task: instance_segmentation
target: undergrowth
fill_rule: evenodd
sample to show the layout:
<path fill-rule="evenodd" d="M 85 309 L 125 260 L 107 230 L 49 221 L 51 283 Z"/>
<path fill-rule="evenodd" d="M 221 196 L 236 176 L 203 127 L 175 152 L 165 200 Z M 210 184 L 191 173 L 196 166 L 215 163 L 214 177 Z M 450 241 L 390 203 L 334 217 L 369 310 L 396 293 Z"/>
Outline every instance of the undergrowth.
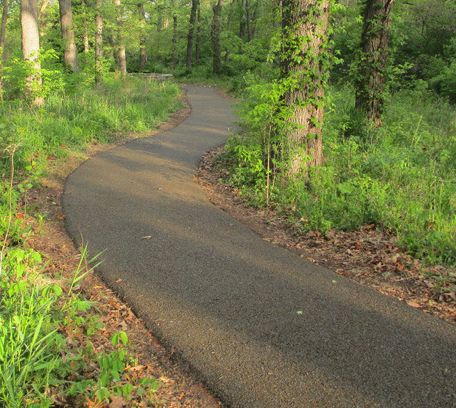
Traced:
<path fill-rule="evenodd" d="M 291 181 L 280 172 L 282 158 L 272 156 L 270 146 L 282 142 L 270 130 L 270 112 L 275 109 L 274 88 L 269 84 L 270 89 L 260 82 L 251 85 L 239 110 L 244 130 L 228 142 L 225 159 L 232 165 L 231 179 L 253 206 L 270 205 L 287 215 L 293 223 L 303 231 L 316 230 L 325 233 L 332 229 L 354 230 L 365 224 L 373 224 L 397 236 L 401 246 L 410 253 L 430 263 L 456 265 L 456 125 L 456 108 L 418 83 L 415 88 L 398 92 L 388 99 L 383 128 L 375 131 L 368 128 L 355 111 L 353 90 L 349 85 L 330 88 L 323 139 L 325 161 L 323 166 L 311 170 L 309 177 Z M 268 169 L 267 162 L 276 165 Z"/>
<path fill-rule="evenodd" d="M 147 131 L 167 119 L 168 115 L 180 107 L 178 86 L 170 83 L 160 83 L 128 78 L 122 81 L 108 78 L 103 86 L 93 89 L 86 87 L 69 94 L 64 92 L 50 96 L 44 108 L 38 109 L 29 108 L 19 99 L 0 104 L 0 144 L 1 148 L 0 171 L 0 242 L 1 248 L 0 271 L 0 406 L 11 408 L 63 406 L 106 406 L 116 395 L 127 401 L 138 395 L 152 396 L 159 385 L 154 378 L 124 377 L 126 367 L 138 365 L 130 352 L 127 334 L 121 331 L 112 337 L 111 346 L 101 350 L 92 346 L 91 337 L 104 326 L 94 311 L 95 304 L 85 299 L 77 289 L 79 281 L 88 273 L 83 250 L 79 267 L 68 279 L 61 276 L 50 276 L 44 272 L 46 263 L 38 252 L 25 246 L 32 227 L 24 221 L 30 214 L 42 219 L 41 214 L 33 214 L 23 197 L 26 190 L 40 185 L 42 175 L 47 171 L 48 158 L 65 157 L 83 150 L 91 143 L 109 143 L 125 137 L 126 133 Z"/>

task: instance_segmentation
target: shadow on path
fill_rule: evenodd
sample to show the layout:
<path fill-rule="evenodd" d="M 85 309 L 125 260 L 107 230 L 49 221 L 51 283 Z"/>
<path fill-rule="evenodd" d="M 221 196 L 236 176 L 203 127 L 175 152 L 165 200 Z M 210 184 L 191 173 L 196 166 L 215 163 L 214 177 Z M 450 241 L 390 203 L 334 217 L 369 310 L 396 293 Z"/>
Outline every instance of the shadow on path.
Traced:
<path fill-rule="evenodd" d="M 86 242 L 92 255 L 106 250 L 100 272 L 108 283 L 129 302 L 163 343 L 174 350 L 199 378 L 228 405 L 247 408 L 338 407 L 456 407 L 456 329 L 434 318 L 325 270 L 265 241 L 208 202 L 193 177 L 199 159 L 207 150 L 224 142 L 231 133 L 232 118 L 230 104 L 208 88 L 190 87 L 188 96 L 193 108 L 192 116 L 176 128 L 154 137 L 136 141 L 98 155 L 84 164 L 68 178 L 63 202 L 69 234 L 79 242 Z"/>

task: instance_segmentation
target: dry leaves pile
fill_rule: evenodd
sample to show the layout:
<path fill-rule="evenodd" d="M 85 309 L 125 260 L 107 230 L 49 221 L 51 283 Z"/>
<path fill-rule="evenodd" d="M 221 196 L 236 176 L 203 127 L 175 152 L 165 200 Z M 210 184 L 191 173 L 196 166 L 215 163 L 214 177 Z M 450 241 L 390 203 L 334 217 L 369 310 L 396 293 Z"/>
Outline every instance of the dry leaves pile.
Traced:
<path fill-rule="evenodd" d="M 456 324 L 456 270 L 439 266 L 429 266 L 405 253 L 399 248 L 394 237 L 377 230 L 374 225 L 367 225 L 354 232 L 341 232 L 332 230 L 324 236 L 319 231 L 300 234 L 295 226 L 288 220 L 271 210 L 257 209 L 246 206 L 238 191 L 227 183 L 228 170 L 219 162 L 214 166 L 216 156 L 222 152 L 224 148 L 217 148 L 206 154 L 202 160 L 197 178 L 212 203 L 226 211 L 255 231 L 266 240 L 289 249 L 309 261 L 322 265 L 339 274 L 406 302 L 412 307 L 419 308 L 425 312 L 435 314 L 449 323 Z"/>

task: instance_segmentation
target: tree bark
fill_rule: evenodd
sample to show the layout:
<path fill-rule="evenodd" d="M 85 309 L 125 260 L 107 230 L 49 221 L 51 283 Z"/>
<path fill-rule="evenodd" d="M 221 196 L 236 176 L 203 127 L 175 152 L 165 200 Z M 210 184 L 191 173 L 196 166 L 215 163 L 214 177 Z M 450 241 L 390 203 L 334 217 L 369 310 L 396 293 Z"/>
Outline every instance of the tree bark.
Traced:
<path fill-rule="evenodd" d="M 117 41 L 116 47 L 117 59 L 119 63 L 119 68 L 122 75 L 127 75 L 126 54 L 125 47 L 123 39 L 123 25 L 121 5 L 121 0 L 113 0 L 116 8 L 117 14 L 116 18 L 117 28 L 116 42 Z"/>
<path fill-rule="evenodd" d="M 33 105 L 38 106 L 43 106 L 44 100 L 39 94 L 42 82 L 41 75 L 41 65 L 39 59 L 40 44 L 39 43 L 39 36 L 38 15 L 37 0 L 21 0 L 21 21 L 22 43 L 22 49 L 24 60 L 30 61 L 31 65 L 32 71 L 26 78 L 27 96 L 33 98 Z"/>
<path fill-rule="evenodd" d="M 96 5 L 96 22 L 95 45 L 95 81 L 98 85 L 103 82 L 103 18 L 101 9 L 103 4 L 103 0 L 97 0 Z"/>
<path fill-rule="evenodd" d="M 384 101 L 385 83 L 385 77 L 387 62 L 389 39 L 389 30 L 391 23 L 390 15 L 395 0 L 366 0 L 363 15 L 363 27 L 361 39 L 361 60 L 359 64 L 359 70 L 356 82 L 356 109 L 366 115 L 368 121 L 374 127 L 380 127 L 382 124 L 382 117 Z"/>
<path fill-rule="evenodd" d="M 6 60 L 6 54 L 4 51 L 5 42 L 6 36 L 6 28 L 8 11 L 8 7 L 9 3 L 8 0 L 4 0 L 3 5 L 2 18 L 0 36 L 0 47 L 2 55 L 2 61 L 5 62 Z"/>
<path fill-rule="evenodd" d="M 213 74 L 218 76 L 221 72 L 221 45 L 220 43 L 221 25 L 222 10 L 223 4 L 223 0 L 219 0 L 213 7 L 213 11 L 212 36 L 213 63 Z"/>
<path fill-rule="evenodd" d="M 145 32 L 146 24 L 144 6 L 143 2 L 138 3 L 138 7 L 140 27 L 140 52 L 139 65 L 139 69 L 142 73 L 145 70 L 147 61 L 146 38 Z"/>
<path fill-rule="evenodd" d="M 325 61 L 328 50 L 326 50 L 330 0 L 323 0 L 316 2 L 309 0 L 282 0 L 282 29 L 283 33 L 282 52 L 282 77 L 287 88 L 283 100 L 290 113 L 290 117 L 287 121 L 289 130 L 288 140 L 289 148 L 289 176 L 295 178 L 306 172 L 309 167 L 321 165 L 323 159 L 321 134 L 324 111 L 324 102 L 326 78 Z"/>
<path fill-rule="evenodd" d="M 178 18 L 176 12 L 174 12 L 173 19 L 173 30 L 172 49 L 172 58 L 171 63 L 172 69 L 175 69 L 176 63 L 177 40 L 177 38 Z"/>
<path fill-rule="evenodd" d="M 188 34 L 187 39 L 187 48 L 186 67 L 191 68 L 193 60 L 193 45 L 195 26 L 197 8 L 199 3 L 199 0 L 192 0 L 192 7 L 190 17 L 190 25 Z"/>
<path fill-rule="evenodd" d="M 246 35 L 246 8 L 247 0 L 240 0 L 241 6 L 241 12 L 239 28 L 239 37 L 242 39 L 244 39 Z"/>
<path fill-rule="evenodd" d="M 88 29 L 87 12 L 86 10 L 87 6 L 87 2 L 88 1 L 84 0 L 82 2 L 82 14 L 83 18 L 82 19 L 84 27 L 83 28 L 83 39 L 84 53 L 88 53 L 89 51 L 89 40 Z"/>
<path fill-rule="evenodd" d="M 248 42 L 252 41 L 251 19 L 250 5 L 248 0 L 246 0 L 246 20 L 247 38 Z"/>
<path fill-rule="evenodd" d="M 77 50 L 75 42 L 75 38 L 73 26 L 73 22 L 71 0 L 59 0 L 59 5 L 61 26 L 62 36 L 64 44 L 64 59 L 66 67 L 75 72 L 79 71 L 77 56 Z"/>
<path fill-rule="evenodd" d="M 198 6 L 197 15 L 197 28 L 196 39 L 195 56 L 195 60 L 198 61 L 200 60 L 201 54 L 200 43 L 201 45 L 201 6 L 199 2 Z"/>

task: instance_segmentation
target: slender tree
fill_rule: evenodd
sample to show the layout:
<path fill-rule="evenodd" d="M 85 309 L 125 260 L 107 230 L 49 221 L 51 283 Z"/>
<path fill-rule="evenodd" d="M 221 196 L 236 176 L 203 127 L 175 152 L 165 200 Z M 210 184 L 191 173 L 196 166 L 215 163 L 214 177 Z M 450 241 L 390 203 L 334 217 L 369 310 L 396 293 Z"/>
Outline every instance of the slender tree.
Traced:
<path fill-rule="evenodd" d="M 178 31 L 177 33 L 178 25 L 178 17 L 176 12 L 174 8 L 173 9 L 173 33 L 172 44 L 172 48 L 171 53 L 172 51 L 171 60 L 171 65 L 172 69 L 174 69 L 176 65 L 176 59 L 177 45 Z"/>
<path fill-rule="evenodd" d="M 144 7 L 144 3 L 141 1 L 138 5 L 139 18 L 140 28 L 140 45 L 139 68 L 142 73 L 145 70 L 147 61 L 146 38 L 146 34 L 145 32 L 146 26 L 146 20 Z"/>
<path fill-rule="evenodd" d="M 198 6 L 197 15 L 197 27 L 196 38 L 195 57 L 196 61 L 199 61 L 201 57 L 201 5 L 199 2 Z"/>
<path fill-rule="evenodd" d="M 199 4 L 199 0 L 192 0 L 192 6 L 190 16 L 190 21 L 188 34 L 187 39 L 187 48 L 186 67 L 191 68 L 193 60 L 193 46 L 195 29 L 195 25 L 198 5 Z"/>
<path fill-rule="evenodd" d="M 284 85 L 287 90 L 284 96 L 284 101 L 289 113 L 288 123 L 289 131 L 288 137 L 290 158 L 289 173 L 290 177 L 296 177 L 311 166 L 317 166 L 321 164 L 323 159 L 321 134 L 324 110 L 325 83 L 327 76 L 327 70 L 328 38 L 327 34 L 329 15 L 329 6 L 330 0 L 282 0 L 282 76 Z"/>
<path fill-rule="evenodd" d="M 391 22 L 390 15 L 395 0 L 365 0 L 363 15 L 363 27 L 361 39 L 361 60 L 359 64 L 359 70 L 356 82 L 356 108 L 364 114 L 366 114 L 368 120 L 374 128 L 382 125 L 382 116 L 384 101 L 385 83 L 389 38 L 389 30 Z"/>
<path fill-rule="evenodd" d="M 71 0 L 59 0 L 59 5 L 61 28 L 62 36 L 64 43 L 64 59 L 66 67 L 75 72 L 79 71 L 77 56 L 77 51 L 75 41 L 75 37 L 74 33 L 73 24 L 72 9 Z"/>
<path fill-rule="evenodd" d="M 31 66 L 31 71 L 26 79 L 27 95 L 33 99 L 33 105 L 38 106 L 43 105 L 44 101 L 42 97 L 39 94 L 42 82 L 41 77 L 41 66 L 39 58 L 39 53 L 40 49 L 39 38 L 38 15 L 37 0 L 21 0 L 21 21 L 22 43 L 22 49 L 24 60 L 30 62 Z"/>
<path fill-rule="evenodd" d="M 9 2 L 8 0 L 4 0 L 3 3 L 2 18 L 0 34 L 0 51 L 2 54 L 2 61 L 5 62 L 6 60 L 6 54 L 4 51 L 5 42 L 6 36 L 6 28 L 8 12 L 8 8 Z"/>
<path fill-rule="evenodd" d="M 84 53 L 88 53 L 89 51 L 89 34 L 87 17 L 87 13 L 86 8 L 87 10 L 87 5 L 86 0 L 82 0 L 82 11 L 83 31 L 83 39 Z"/>
<path fill-rule="evenodd" d="M 96 5 L 96 22 L 95 45 L 95 82 L 98 84 L 103 82 L 103 21 L 102 10 L 103 0 L 97 0 Z"/>
<path fill-rule="evenodd" d="M 213 10 L 212 35 L 213 64 L 213 71 L 214 75 L 219 75 L 221 72 L 221 45 L 220 41 L 221 27 L 222 14 L 223 0 L 217 0 L 217 3 L 212 6 Z"/>
<path fill-rule="evenodd" d="M 115 47 L 116 49 L 116 59 L 119 64 L 120 72 L 123 76 L 127 74 L 126 58 L 126 54 L 124 42 L 123 27 L 123 19 L 121 5 L 121 0 L 114 0 L 115 5 L 117 14 L 116 17 L 117 28 L 116 37 L 116 41 L 117 43 Z"/>

